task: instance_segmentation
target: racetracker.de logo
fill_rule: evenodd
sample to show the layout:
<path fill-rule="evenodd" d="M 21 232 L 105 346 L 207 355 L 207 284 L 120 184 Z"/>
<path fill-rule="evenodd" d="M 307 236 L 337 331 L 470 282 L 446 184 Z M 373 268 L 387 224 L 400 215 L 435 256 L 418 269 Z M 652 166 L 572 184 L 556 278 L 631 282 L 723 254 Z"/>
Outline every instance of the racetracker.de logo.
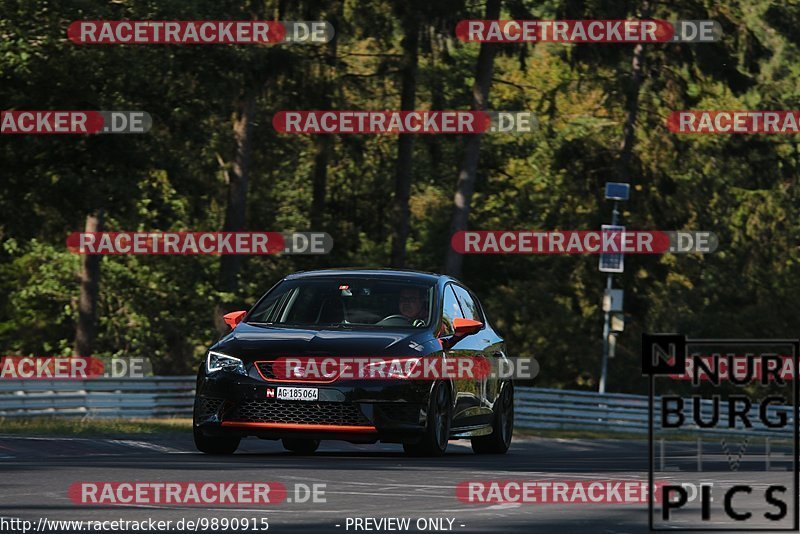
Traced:
<path fill-rule="evenodd" d="M 456 497 L 462 502 L 472 504 L 642 504 L 648 502 L 648 485 L 647 481 L 625 480 L 605 480 L 589 479 L 587 480 L 480 480 L 462 481 L 456 487 Z"/>
<path fill-rule="evenodd" d="M 2 356 L 0 360 L 0 380 L 83 380 L 101 378 L 140 378 L 152 374 L 152 365 L 148 358 L 132 357 L 117 357 L 105 359 L 96 357 L 28 356 Z"/>
<path fill-rule="evenodd" d="M 330 42 L 334 35 L 333 25 L 325 21 L 275 21 L 253 20 L 234 21 L 230 20 L 171 21 L 145 20 L 134 21 L 128 20 L 107 21 L 95 20 L 82 20 L 71 23 L 67 31 L 68 38 L 75 44 L 94 44 L 137 45 L 156 44 L 207 45 L 214 44 L 263 45 L 289 43 L 318 44 Z"/>
<path fill-rule="evenodd" d="M 537 127 L 537 120 L 533 113 L 525 111 L 419 111 L 332 110 L 326 111 L 313 110 L 307 111 L 294 110 L 277 112 L 271 121 L 276 131 L 287 134 L 463 134 L 490 133 L 530 133 Z"/>
<path fill-rule="evenodd" d="M 70 252 L 81 254 L 116 255 L 249 255 L 286 254 L 328 254 L 333 246 L 333 239 L 326 232 L 295 232 L 289 233 L 267 232 L 74 232 L 67 237 L 66 246 Z"/>
<path fill-rule="evenodd" d="M 106 111 L 10 110 L 0 111 L 0 134 L 131 134 L 146 133 L 152 128 L 152 117 L 145 111 Z"/>
<path fill-rule="evenodd" d="M 621 42 L 626 43 L 649 43 L 670 41 L 674 34 L 673 26 L 669 22 L 661 20 L 460 20 L 456 26 L 456 35 L 459 40 L 466 42 L 510 43 L 523 42 L 599 43 Z"/>
<path fill-rule="evenodd" d="M 132 21 L 120 20 L 116 21 L 84 20 L 71 23 L 67 31 L 68 38 L 75 44 L 270 44 L 284 41 L 285 27 L 277 21 Z"/>
<path fill-rule="evenodd" d="M 461 254 L 601 254 L 605 253 L 626 254 L 643 254 L 688 253 L 692 252 L 707 253 L 713 252 L 718 247 L 718 239 L 712 232 L 607 230 L 603 231 L 459 231 L 452 235 L 451 242 L 452 249 Z"/>
<path fill-rule="evenodd" d="M 707 110 L 672 111 L 667 120 L 667 125 L 670 132 L 679 134 L 800 134 L 800 111 L 781 111 Z"/>
<path fill-rule="evenodd" d="M 280 111 L 273 116 L 272 124 L 279 133 L 302 133 L 307 134 L 336 133 L 369 134 L 402 134 L 417 133 L 440 134 L 479 133 L 486 131 L 491 123 L 488 113 L 478 111 L 365 111 Z"/>
<path fill-rule="evenodd" d="M 224 482 L 192 482 L 134 481 L 112 482 L 78 482 L 71 485 L 68 490 L 68 496 L 73 503 L 81 505 L 203 505 L 228 506 L 281 504 L 286 500 L 287 492 L 286 486 L 280 482 L 250 481 Z"/>
<path fill-rule="evenodd" d="M 461 20 L 456 27 L 456 37 L 463 42 L 512 43 L 529 42 L 584 43 L 647 43 L 672 42 L 711 42 L 718 41 L 722 34 L 721 24 L 711 20 L 687 20 L 672 22 L 661 20 Z"/>

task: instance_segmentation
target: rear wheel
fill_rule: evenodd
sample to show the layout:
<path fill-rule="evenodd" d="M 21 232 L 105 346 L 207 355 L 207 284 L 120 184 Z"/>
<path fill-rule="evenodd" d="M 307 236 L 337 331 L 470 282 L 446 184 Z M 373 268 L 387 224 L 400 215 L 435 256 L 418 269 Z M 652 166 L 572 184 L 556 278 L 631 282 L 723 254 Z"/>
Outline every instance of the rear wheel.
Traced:
<path fill-rule="evenodd" d="M 297 454 L 313 454 L 318 448 L 321 440 L 317 439 L 282 438 L 282 443 L 285 449 Z"/>
<path fill-rule="evenodd" d="M 435 386 L 430 398 L 425 432 L 421 440 L 415 443 L 403 443 L 404 450 L 408 454 L 414 456 L 440 456 L 444 454 L 448 445 L 451 422 L 451 402 L 450 391 L 446 384 L 440 382 Z"/>
<path fill-rule="evenodd" d="M 199 451 L 207 454 L 224 455 L 228 455 L 234 453 L 240 444 L 241 438 L 237 436 L 205 436 L 198 427 L 194 426 L 193 429 L 195 446 Z"/>
<path fill-rule="evenodd" d="M 513 433 L 514 416 L 513 403 L 513 385 L 509 382 L 504 387 L 499 399 L 497 400 L 498 408 L 495 412 L 492 427 L 493 431 L 490 435 L 477 437 L 471 440 L 473 451 L 479 454 L 505 454 L 509 448 Z"/>

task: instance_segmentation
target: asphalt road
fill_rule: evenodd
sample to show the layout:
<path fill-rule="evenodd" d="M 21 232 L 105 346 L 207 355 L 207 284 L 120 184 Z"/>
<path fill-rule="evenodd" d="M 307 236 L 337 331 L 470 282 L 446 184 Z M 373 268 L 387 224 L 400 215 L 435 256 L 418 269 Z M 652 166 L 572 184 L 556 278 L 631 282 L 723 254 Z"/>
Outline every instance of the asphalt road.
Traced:
<path fill-rule="evenodd" d="M 469 504 L 456 499 L 455 488 L 459 482 L 470 480 L 647 480 L 648 452 L 646 441 L 600 440 L 516 439 L 506 456 L 474 456 L 467 441 L 452 441 L 446 457 L 435 459 L 405 457 L 398 445 L 356 445 L 325 441 L 317 454 L 309 457 L 290 456 L 277 442 L 247 439 L 233 457 L 214 457 L 196 453 L 190 438 L 89 439 L 85 438 L 25 438 L 0 435 L 0 518 L 20 518 L 37 524 L 41 517 L 51 520 L 110 520 L 123 519 L 184 520 L 235 518 L 267 519 L 270 532 L 396 532 L 386 529 L 356 530 L 355 518 L 410 518 L 410 532 L 434 532 L 648 532 L 648 506 L 633 504 Z M 89 506 L 73 504 L 68 495 L 69 486 L 80 481 L 251 481 L 279 481 L 290 489 L 289 499 L 296 484 L 324 484 L 324 503 L 292 502 L 256 507 L 138 505 Z M 667 464 L 675 469 L 685 469 L 689 480 L 696 459 L 690 444 L 668 451 Z M 756 468 L 750 474 L 763 484 L 775 477 Z M 0 519 L 0 532 L 13 532 L 13 525 Z M 758 457 L 758 449 L 752 445 L 745 459 Z M 441 525 L 416 523 L 425 518 L 440 521 Z M 706 462 L 713 459 L 707 452 Z"/>

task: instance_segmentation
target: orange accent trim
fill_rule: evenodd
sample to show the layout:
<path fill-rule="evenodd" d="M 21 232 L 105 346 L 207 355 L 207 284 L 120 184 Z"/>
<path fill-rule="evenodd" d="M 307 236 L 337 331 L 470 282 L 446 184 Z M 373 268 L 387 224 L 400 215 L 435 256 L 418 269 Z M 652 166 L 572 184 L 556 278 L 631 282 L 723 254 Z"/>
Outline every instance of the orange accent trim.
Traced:
<path fill-rule="evenodd" d="M 455 318 L 453 321 L 453 325 L 455 333 L 458 334 L 458 331 L 461 330 L 467 333 L 475 333 L 482 329 L 484 325 L 482 322 L 470 319 L 462 318 Z"/>
<path fill-rule="evenodd" d="M 337 381 L 339 377 L 339 372 L 335 377 L 325 380 L 317 379 L 291 378 L 293 379 L 283 378 L 269 378 L 264 375 L 258 365 L 260 363 L 270 363 L 274 364 L 276 360 L 260 360 L 252 362 L 258 373 L 264 381 L 284 383 L 293 383 L 300 387 L 304 384 L 328 384 Z"/>
<path fill-rule="evenodd" d="M 247 311 L 235 311 L 223 315 L 224 322 L 231 328 L 234 329 L 242 320 L 247 313 Z"/>
<path fill-rule="evenodd" d="M 337 425 L 311 424 L 283 423 L 265 423 L 251 422 L 223 421 L 220 425 L 229 427 L 273 429 L 280 430 L 309 430 L 314 431 L 318 430 L 336 432 L 371 433 L 377 433 L 377 429 L 373 426 Z"/>

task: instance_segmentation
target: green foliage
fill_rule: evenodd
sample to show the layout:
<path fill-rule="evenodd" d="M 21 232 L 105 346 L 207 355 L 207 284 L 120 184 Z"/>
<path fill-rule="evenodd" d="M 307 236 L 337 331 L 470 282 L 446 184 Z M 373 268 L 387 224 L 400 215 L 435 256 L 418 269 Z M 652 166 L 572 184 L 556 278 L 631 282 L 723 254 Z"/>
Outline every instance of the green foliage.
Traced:
<path fill-rule="evenodd" d="M 336 19 L 336 57 L 326 56 L 326 47 L 144 46 L 75 46 L 65 39 L 68 22 L 84 18 L 223 19 L 277 16 L 278 2 L 157 2 L 0 2 L 0 99 L 8 109 L 146 109 L 154 118 L 153 131 L 145 136 L 46 137 L 5 136 L 0 145 L 0 243 L 0 352 L 31 354 L 69 353 L 74 335 L 80 258 L 64 250 L 64 236 L 80 229 L 87 211 L 104 206 L 109 230 L 216 230 L 221 228 L 226 202 L 225 169 L 234 154 L 230 117 L 247 91 L 258 93 L 246 228 L 267 231 L 326 230 L 335 240 L 330 257 L 252 257 L 244 262 L 238 294 L 220 294 L 216 288 L 218 257 L 104 257 L 102 264 L 97 355 L 148 356 L 160 373 L 189 373 L 214 337 L 211 312 L 220 301 L 247 307 L 284 275 L 295 270 L 340 266 L 387 266 L 397 144 L 394 136 L 335 136 L 331 146 L 323 228 L 310 228 L 314 142 L 306 136 L 277 134 L 270 125 L 273 112 L 289 109 L 318 109 L 324 102 L 336 109 L 396 109 L 399 105 L 400 3 L 387 0 L 284 3 L 284 20 Z M 797 4 L 742 0 L 726 4 L 682 0 L 655 6 L 654 19 L 718 19 L 725 30 L 722 43 L 647 46 L 633 152 L 631 201 L 623 206 L 623 221 L 630 229 L 711 230 L 720 237 L 719 251 L 708 255 L 629 256 L 616 284 L 626 290 L 625 305 L 630 321 L 610 366 L 610 390 L 640 391 L 639 340 L 642 332 L 681 331 L 691 336 L 796 337 L 800 272 L 797 252 L 800 149 L 792 136 L 675 136 L 663 124 L 670 111 L 682 109 L 797 109 L 800 104 L 797 20 L 800 12 Z M 490 109 L 535 111 L 540 124 L 534 133 L 484 137 L 470 225 L 475 229 L 593 230 L 610 219 L 610 205 L 602 200 L 603 183 L 615 179 L 630 80 L 632 46 L 539 44 L 504 47 L 496 59 Z M 462 279 L 477 292 L 515 354 L 537 356 L 542 369 L 537 385 L 595 388 L 600 370 L 603 276 L 597 272 L 597 257 L 467 256 Z M 442 266 L 463 139 L 456 136 L 419 136 L 414 149 L 409 267 L 436 271 Z M 481 4 L 451 1 L 425 7 L 417 92 L 418 108 L 467 109 L 479 46 L 456 41 L 452 29 L 459 18 L 480 18 Z M 635 2 L 504 2 L 506 11 L 544 18 L 624 18 L 637 15 Z"/>

